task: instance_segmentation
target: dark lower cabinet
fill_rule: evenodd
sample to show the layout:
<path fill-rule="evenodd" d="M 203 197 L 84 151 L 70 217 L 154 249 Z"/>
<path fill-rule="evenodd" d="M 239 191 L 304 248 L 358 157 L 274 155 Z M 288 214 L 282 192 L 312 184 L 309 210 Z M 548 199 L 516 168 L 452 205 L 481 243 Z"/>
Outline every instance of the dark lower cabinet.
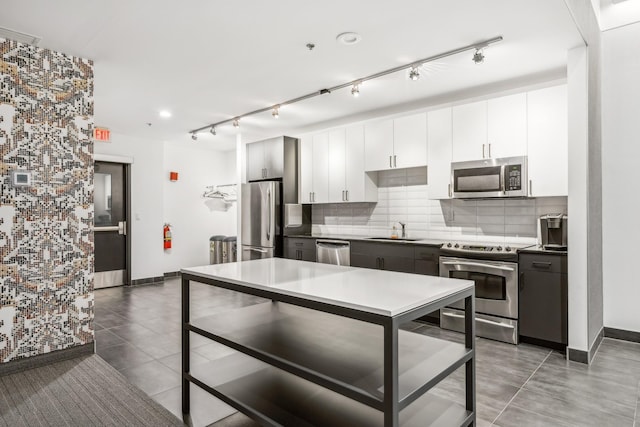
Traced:
<path fill-rule="evenodd" d="M 553 255 L 528 253 L 520 255 L 519 264 L 520 275 L 519 280 L 519 333 L 522 341 L 560 349 L 564 349 L 568 342 L 568 291 L 567 258 L 564 254 Z"/>
<path fill-rule="evenodd" d="M 414 246 L 414 267 L 415 273 L 420 274 L 434 276 L 439 276 L 439 247 L 425 246 Z M 422 321 L 438 325 L 440 325 L 440 311 L 438 310 L 418 319 Z"/>
<path fill-rule="evenodd" d="M 401 243 L 387 243 L 351 241 L 351 265 L 357 267 L 369 268 L 392 271 L 412 273 L 415 271 L 414 264 L 414 250 L 413 246 Z"/>
<path fill-rule="evenodd" d="M 316 262 L 317 257 L 316 254 L 316 239 L 310 238 L 295 238 L 285 237 L 284 250 L 284 258 Z"/>

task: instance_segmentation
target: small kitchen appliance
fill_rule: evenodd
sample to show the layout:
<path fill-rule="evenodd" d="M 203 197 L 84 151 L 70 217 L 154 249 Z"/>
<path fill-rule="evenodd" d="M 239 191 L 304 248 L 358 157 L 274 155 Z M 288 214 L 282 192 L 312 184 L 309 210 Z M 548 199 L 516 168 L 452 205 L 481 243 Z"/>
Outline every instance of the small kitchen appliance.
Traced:
<path fill-rule="evenodd" d="M 558 214 L 547 214 L 540 217 L 540 243 L 543 248 L 547 250 L 558 250 L 562 251 L 567 250 L 568 216 L 560 213 Z"/>
<path fill-rule="evenodd" d="M 475 161 L 453 162 L 451 166 L 452 194 L 453 198 L 469 199 L 474 198 L 490 198 L 525 197 L 529 195 L 527 167 L 527 156 L 485 159 Z"/>

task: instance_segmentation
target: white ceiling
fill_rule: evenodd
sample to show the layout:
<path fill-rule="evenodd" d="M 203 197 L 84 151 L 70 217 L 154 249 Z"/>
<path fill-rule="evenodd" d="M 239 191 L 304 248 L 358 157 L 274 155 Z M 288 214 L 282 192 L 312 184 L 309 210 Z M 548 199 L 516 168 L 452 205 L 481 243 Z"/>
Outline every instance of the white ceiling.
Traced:
<path fill-rule="evenodd" d="M 245 142 L 302 129 L 313 124 L 384 109 L 392 106 L 534 75 L 561 74 L 566 66 L 566 50 L 583 43 L 563 0 L 403 0 L 394 2 L 378 0 L 271 0 L 191 0 L 187 1 L 131 0 L 88 1 L 84 0 L 0 0 L 0 26 L 43 37 L 39 46 L 95 60 L 95 124 L 111 128 L 112 132 L 194 145 L 187 131 L 328 87 L 500 35 L 505 40 L 487 49 L 485 64 L 475 65 L 469 52 L 434 63 L 431 72 L 415 83 L 402 72 L 362 84 L 360 98 L 351 97 L 348 89 L 281 108 L 280 119 L 274 121 L 269 112 L 242 120 L 241 129 Z M 235 148 L 235 130 L 229 125 L 219 128 L 217 137 L 202 134 L 196 144 L 224 150 Z M 360 33 L 363 41 L 353 46 L 340 45 L 334 37 L 347 30 Z M 161 108 L 173 111 L 171 120 L 157 117 Z M 310 41 L 317 45 L 311 52 L 304 46 Z"/>

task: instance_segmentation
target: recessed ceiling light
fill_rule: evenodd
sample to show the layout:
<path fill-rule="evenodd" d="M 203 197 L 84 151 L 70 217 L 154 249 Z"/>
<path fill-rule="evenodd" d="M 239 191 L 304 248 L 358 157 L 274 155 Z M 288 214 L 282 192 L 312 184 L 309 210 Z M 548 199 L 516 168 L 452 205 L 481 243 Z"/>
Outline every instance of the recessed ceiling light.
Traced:
<path fill-rule="evenodd" d="M 360 34 L 353 32 L 346 32 L 339 34 L 336 38 L 337 41 L 345 45 L 352 45 L 358 43 L 361 39 L 362 38 Z"/>
<path fill-rule="evenodd" d="M 37 46 L 40 41 L 41 41 L 41 37 L 36 36 L 29 34 L 17 31 L 2 27 L 0 27 L 0 37 L 5 38 L 32 45 Z"/>
<path fill-rule="evenodd" d="M 159 112 L 159 116 L 162 118 L 169 118 L 173 115 L 172 114 L 170 111 L 166 110 L 162 110 Z"/>

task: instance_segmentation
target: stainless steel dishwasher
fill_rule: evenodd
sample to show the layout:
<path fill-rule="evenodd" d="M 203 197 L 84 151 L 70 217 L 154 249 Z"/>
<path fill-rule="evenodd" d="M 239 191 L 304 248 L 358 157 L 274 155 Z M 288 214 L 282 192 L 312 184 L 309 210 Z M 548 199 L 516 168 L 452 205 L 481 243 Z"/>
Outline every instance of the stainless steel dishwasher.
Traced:
<path fill-rule="evenodd" d="M 350 244 L 348 241 L 336 240 L 319 240 L 316 241 L 317 261 L 319 263 L 323 263 L 347 266 L 350 266 Z"/>

